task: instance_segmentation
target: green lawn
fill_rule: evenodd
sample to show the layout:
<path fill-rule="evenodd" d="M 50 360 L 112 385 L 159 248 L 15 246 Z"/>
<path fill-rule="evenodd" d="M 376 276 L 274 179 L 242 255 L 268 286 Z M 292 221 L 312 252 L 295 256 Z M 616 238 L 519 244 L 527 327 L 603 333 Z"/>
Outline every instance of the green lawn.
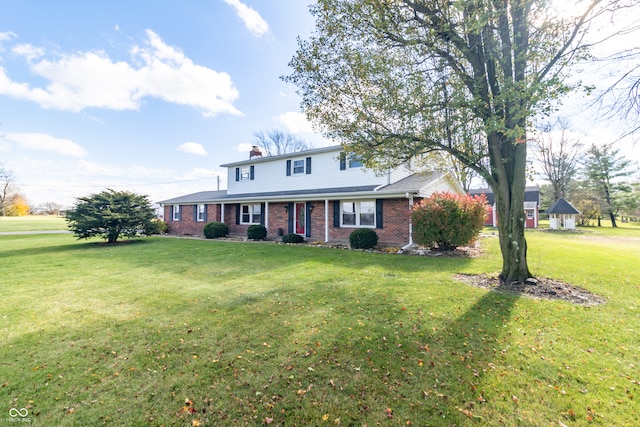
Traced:
<path fill-rule="evenodd" d="M 60 230 L 68 230 L 67 224 L 64 218 L 60 216 L 53 216 L 31 215 L 30 216 L 16 217 L 0 217 L 0 232 L 19 231 L 37 231 Z"/>
<path fill-rule="evenodd" d="M 71 235 L 0 236 L 0 401 L 8 421 L 11 409 L 27 408 L 30 425 L 57 426 L 125 425 L 130 426 L 249 425 L 440 426 L 465 425 L 530 426 L 568 425 L 634 426 L 638 424 L 640 391 L 640 241 L 631 236 L 535 231 L 528 232 L 530 266 L 537 275 L 563 280 L 608 298 L 606 305 L 582 307 L 559 301 L 536 300 L 486 291 L 452 280 L 454 273 L 496 273 L 501 265 L 495 236 L 482 239 L 483 255 L 475 259 L 426 258 L 321 248 L 154 237 L 136 243 L 108 246 L 76 241 Z"/>

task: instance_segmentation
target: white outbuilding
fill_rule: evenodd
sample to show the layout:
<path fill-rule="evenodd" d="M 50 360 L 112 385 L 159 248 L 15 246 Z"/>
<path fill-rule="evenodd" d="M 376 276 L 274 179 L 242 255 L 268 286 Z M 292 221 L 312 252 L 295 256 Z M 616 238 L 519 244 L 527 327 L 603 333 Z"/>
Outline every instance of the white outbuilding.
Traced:
<path fill-rule="evenodd" d="M 576 227 L 576 216 L 581 213 L 569 202 L 563 198 L 559 198 L 550 208 L 545 211 L 549 214 L 550 228 L 554 230 L 559 230 L 563 229 L 568 230 L 574 230 Z"/>

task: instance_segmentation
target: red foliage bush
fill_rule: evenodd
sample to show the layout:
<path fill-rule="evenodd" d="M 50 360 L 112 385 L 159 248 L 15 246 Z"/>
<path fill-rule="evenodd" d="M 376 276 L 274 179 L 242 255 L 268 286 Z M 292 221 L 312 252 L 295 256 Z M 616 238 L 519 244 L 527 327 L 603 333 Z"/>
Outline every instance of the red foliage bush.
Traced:
<path fill-rule="evenodd" d="M 484 195 L 475 196 L 454 194 L 449 192 L 435 192 L 428 198 L 424 199 L 413 206 L 411 212 L 413 239 L 418 244 L 443 250 L 452 250 L 459 246 L 467 245 L 477 238 L 484 225 L 487 208 L 486 199 Z"/>

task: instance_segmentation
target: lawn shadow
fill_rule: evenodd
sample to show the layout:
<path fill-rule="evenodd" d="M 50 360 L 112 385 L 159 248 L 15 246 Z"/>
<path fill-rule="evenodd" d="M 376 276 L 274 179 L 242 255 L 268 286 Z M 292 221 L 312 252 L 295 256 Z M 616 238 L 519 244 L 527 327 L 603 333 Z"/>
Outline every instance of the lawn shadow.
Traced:
<path fill-rule="evenodd" d="M 484 421 L 475 412 L 481 412 L 479 407 L 488 403 L 491 398 L 488 394 L 492 392 L 488 379 L 499 382 L 505 367 L 501 365 L 505 350 L 508 346 L 508 326 L 516 303 L 520 297 L 499 292 L 489 291 L 463 313 L 446 325 L 439 335 L 434 337 L 434 345 L 442 355 L 443 359 L 434 362 L 433 384 L 427 394 L 436 399 L 435 405 L 441 407 L 443 417 L 458 419 L 470 418 L 476 421 Z M 509 424 L 507 416 L 498 422 Z"/>
<path fill-rule="evenodd" d="M 77 243 L 52 244 L 45 246 L 32 246 L 27 248 L 23 248 L 3 251 L 0 251 L 3 258 L 37 255 L 44 255 L 57 254 L 67 252 L 77 252 L 84 251 L 88 249 L 99 248 L 107 248 L 111 247 L 115 248 L 135 243 L 149 243 L 149 241 L 144 239 L 131 239 L 129 240 L 119 241 L 114 244 L 110 244 L 102 241 L 92 241 Z M 31 235 L 26 238 L 36 237 L 39 235 Z"/>

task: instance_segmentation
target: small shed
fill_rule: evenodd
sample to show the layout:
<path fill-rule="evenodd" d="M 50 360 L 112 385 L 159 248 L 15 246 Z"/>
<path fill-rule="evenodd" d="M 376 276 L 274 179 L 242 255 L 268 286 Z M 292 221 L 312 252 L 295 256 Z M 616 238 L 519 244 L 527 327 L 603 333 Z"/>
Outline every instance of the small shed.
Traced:
<path fill-rule="evenodd" d="M 554 230 L 562 229 L 573 230 L 576 226 L 576 216 L 581 213 L 569 202 L 563 198 L 559 198 L 546 212 L 549 216 L 550 224 L 550 228 Z"/>

